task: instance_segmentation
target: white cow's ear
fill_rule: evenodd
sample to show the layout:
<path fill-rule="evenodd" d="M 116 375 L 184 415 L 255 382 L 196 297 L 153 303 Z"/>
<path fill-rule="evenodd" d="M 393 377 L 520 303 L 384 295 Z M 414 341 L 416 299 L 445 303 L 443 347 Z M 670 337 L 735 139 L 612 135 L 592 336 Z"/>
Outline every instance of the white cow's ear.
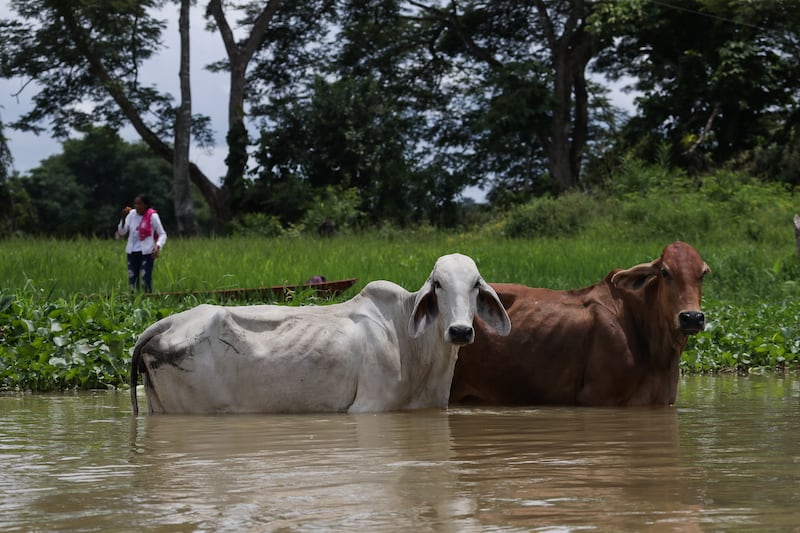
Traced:
<path fill-rule="evenodd" d="M 658 259 L 654 261 L 637 265 L 625 270 L 621 270 L 615 273 L 611 279 L 611 283 L 616 287 L 620 289 L 637 290 L 645 287 L 655 280 L 659 271 L 657 267 Z"/>
<path fill-rule="evenodd" d="M 428 324 L 434 320 L 438 314 L 438 305 L 433 282 L 429 279 L 421 290 L 417 293 L 408 326 L 408 333 L 413 338 L 419 337 Z"/>
<path fill-rule="evenodd" d="M 477 303 L 477 313 L 484 322 L 495 330 L 500 336 L 506 336 L 510 333 L 512 325 L 506 310 L 493 288 L 482 279 L 479 282 L 479 293 Z"/>

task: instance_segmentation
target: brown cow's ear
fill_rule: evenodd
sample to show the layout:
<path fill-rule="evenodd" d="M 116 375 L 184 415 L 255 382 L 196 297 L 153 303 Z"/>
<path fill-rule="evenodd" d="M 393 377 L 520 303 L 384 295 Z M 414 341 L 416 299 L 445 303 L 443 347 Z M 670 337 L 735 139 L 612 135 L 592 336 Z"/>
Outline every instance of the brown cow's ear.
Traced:
<path fill-rule="evenodd" d="M 610 282 L 616 287 L 620 289 L 631 290 L 637 290 L 646 286 L 656 279 L 658 272 L 657 264 L 658 260 L 652 262 L 640 264 L 632 267 L 626 270 L 622 270 L 613 275 Z"/>

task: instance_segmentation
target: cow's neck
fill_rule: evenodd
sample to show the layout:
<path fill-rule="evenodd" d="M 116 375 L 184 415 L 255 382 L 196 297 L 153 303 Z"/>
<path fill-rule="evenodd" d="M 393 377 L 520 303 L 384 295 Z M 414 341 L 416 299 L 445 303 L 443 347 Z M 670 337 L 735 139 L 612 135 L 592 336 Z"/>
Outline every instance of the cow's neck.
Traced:
<path fill-rule="evenodd" d="M 411 387 L 408 392 L 410 408 L 431 407 L 447 408 L 449 395 L 459 347 L 443 341 L 443 331 L 438 327 L 429 327 L 416 339 L 411 339 L 415 347 L 407 353 L 415 358 L 403 361 L 402 378 Z"/>
<path fill-rule="evenodd" d="M 674 327 L 674 317 L 665 315 L 656 304 L 657 300 L 657 288 L 652 286 L 649 290 L 643 291 L 640 298 L 634 298 L 631 313 L 636 325 L 638 340 L 643 350 L 641 363 L 643 372 L 642 383 L 651 404 L 675 404 L 680 370 L 680 357 L 688 338 Z"/>
<path fill-rule="evenodd" d="M 667 368 L 672 368 L 674 362 L 679 362 L 680 356 L 687 341 L 687 336 L 676 329 L 674 325 L 674 317 L 665 315 L 656 304 L 657 300 L 657 287 L 653 285 L 640 292 L 632 294 L 626 301 L 628 305 L 627 314 L 635 325 L 638 341 L 644 350 L 649 365 L 662 372 Z"/>

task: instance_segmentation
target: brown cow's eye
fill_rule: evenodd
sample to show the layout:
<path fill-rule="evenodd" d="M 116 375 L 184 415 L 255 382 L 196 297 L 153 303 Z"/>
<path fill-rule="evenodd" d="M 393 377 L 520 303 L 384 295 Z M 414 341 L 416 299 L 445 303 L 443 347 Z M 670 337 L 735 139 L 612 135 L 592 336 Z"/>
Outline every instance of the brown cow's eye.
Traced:
<path fill-rule="evenodd" d="M 670 275 L 668 270 L 666 268 L 662 268 L 661 271 L 661 276 L 665 279 L 670 279 Z"/>

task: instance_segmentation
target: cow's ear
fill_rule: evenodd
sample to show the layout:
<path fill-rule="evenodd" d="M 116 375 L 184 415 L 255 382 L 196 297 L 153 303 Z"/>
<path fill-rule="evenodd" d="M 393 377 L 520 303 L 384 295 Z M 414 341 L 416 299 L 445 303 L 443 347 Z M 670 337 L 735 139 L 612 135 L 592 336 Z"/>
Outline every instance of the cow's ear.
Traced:
<path fill-rule="evenodd" d="M 495 330 L 500 336 L 507 336 L 511 330 L 511 322 L 506 310 L 493 288 L 482 279 L 478 283 L 479 292 L 477 303 L 477 313 L 484 322 Z"/>
<path fill-rule="evenodd" d="M 428 324 L 434 320 L 438 314 L 438 306 L 433 281 L 429 279 L 422 289 L 417 293 L 408 326 L 408 333 L 413 338 L 419 337 Z"/>
<path fill-rule="evenodd" d="M 611 283 L 616 287 L 620 289 L 637 290 L 645 287 L 655 280 L 659 271 L 657 267 L 658 259 L 652 262 L 640 264 L 625 270 L 621 270 L 614 274 L 611 279 Z"/>

